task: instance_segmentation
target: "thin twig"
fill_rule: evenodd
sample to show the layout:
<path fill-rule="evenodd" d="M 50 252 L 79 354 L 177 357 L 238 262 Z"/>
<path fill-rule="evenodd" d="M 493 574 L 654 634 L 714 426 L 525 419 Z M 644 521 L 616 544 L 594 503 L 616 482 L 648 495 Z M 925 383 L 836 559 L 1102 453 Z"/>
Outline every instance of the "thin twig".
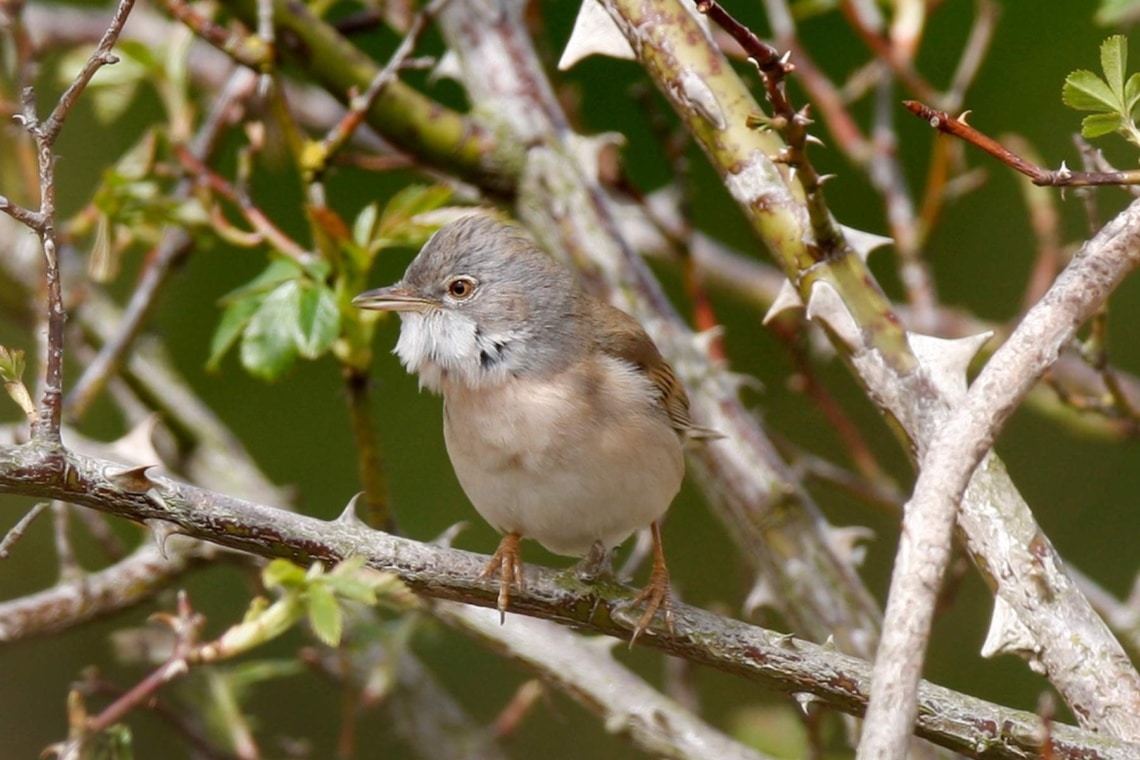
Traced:
<path fill-rule="evenodd" d="M 919 102 L 908 100 L 902 104 L 915 115 L 928 121 L 931 127 L 939 131 L 959 138 L 984 151 L 1029 178 L 1035 184 L 1043 186 L 1070 187 L 1081 187 L 1105 185 L 1140 185 L 1140 170 L 1105 172 L 1072 171 L 1063 162 L 1059 170 L 1049 170 L 1028 161 L 1009 150 L 993 139 L 969 125 L 966 121 L 969 111 L 954 119 L 942 111 L 931 108 Z"/>
<path fill-rule="evenodd" d="M 416 13 L 406 33 L 384 67 L 376 73 L 363 93 L 350 97 L 346 113 L 329 131 L 318 145 L 320 158 L 318 170 L 322 170 L 329 160 L 341 150 L 356 130 L 365 120 L 377 100 L 387 87 L 394 81 L 414 50 L 430 23 L 449 0 L 433 0 Z"/>
<path fill-rule="evenodd" d="M 49 502 L 39 502 L 32 507 L 7 533 L 0 543 L 0 559 L 7 559 L 10 554 L 11 549 L 19 540 L 30 526 L 33 521 L 49 507 Z"/>
<path fill-rule="evenodd" d="M 236 188 L 227 180 L 212 170 L 187 149 L 180 146 L 175 148 L 175 155 L 189 174 L 210 189 L 236 205 L 253 228 L 259 239 L 267 243 L 280 253 L 303 265 L 312 260 L 312 254 L 285 234 L 245 193 Z"/>
<path fill-rule="evenodd" d="M 65 405 L 72 420 L 81 419 L 107 382 L 118 370 L 137 337 L 149 319 L 172 273 L 192 249 L 193 239 L 183 228 L 171 228 L 166 231 L 132 293 L 113 337 L 104 342 L 97 355 L 89 363 L 67 397 Z M 234 106 L 242 102 L 252 91 L 255 77 L 248 71 L 243 69 L 234 72 L 223 87 L 188 151 L 201 162 L 207 162 L 214 153 L 222 135 L 231 122 Z M 172 191 L 172 200 L 189 198 L 192 182 L 184 179 Z"/>

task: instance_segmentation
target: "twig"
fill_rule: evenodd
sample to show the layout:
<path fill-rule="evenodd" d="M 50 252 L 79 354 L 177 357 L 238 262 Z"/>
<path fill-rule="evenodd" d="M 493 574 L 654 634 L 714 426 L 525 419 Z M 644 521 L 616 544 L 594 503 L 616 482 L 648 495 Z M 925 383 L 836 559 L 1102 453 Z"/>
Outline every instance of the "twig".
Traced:
<path fill-rule="evenodd" d="M 234 61 L 255 71 L 259 71 L 272 60 L 273 50 L 250 35 L 237 33 L 219 25 L 198 13 L 194 8 L 181 0 L 159 0 L 159 4 L 176 19 L 205 41 L 228 54 Z"/>
<path fill-rule="evenodd" d="M 91 79 L 101 67 L 118 60 L 111 51 L 134 4 L 134 0 L 120 0 L 115 13 L 94 52 L 61 96 L 49 117 L 41 123 L 37 117 L 32 86 L 23 87 L 21 123 L 35 141 L 39 167 L 40 207 L 37 213 L 21 213 L 6 199 L 0 201 L 0 208 L 35 230 L 40 238 L 45 260 L 44 275 L 47 295 L 46 322 L 46 351 L 41 415 L 32 425 L 32 437 L 59 444 L 62 415 L 62 397 L 65 311 L 63 305 L 55 227 L 55 157 L 52 149 L 68 115 Z M 27 72 L 21 72 L 21 79 L 28 85 Z"/>
<path fill-rule="evenodd" d="M 80 581 L 81 586 L 85 574 L 77 559 L 71 538 L 69 508 L 68 504 L 59 500 L 54 500 L 51 504 L 53 519 L 53 533 L 55 549 L 60 570 L 59 577 L 60 582 Z"/>
<path fill-rule="evenodd" d="M 966 121 L 969 111 L 954 119 L 942 111 L 931 108 L 917 101 L 907 100 L 902 104 L 915 115 L 929 122 L 931 127 L 939 131 L 959 138 L 984 151 L 1029 178 L 1035 185 L 1063 187 L 1081 187 L 1105 185 L 1140 185 L 1140 170 L 1105 172 L 1072 171 L 1063 163 L 1058 170 L 1049 170 L 1032 163 L 1015 154 L 993 139 L 969 125 Z"/>
<path fill-rule="evenodd" d="M 102 390 L 108 379 L 116 373 L 139 333 L 148 321 L 171 274 L 191 250 L 193 239 L 183 228 L 171 228 L 166 231 L 132 293 L 113 337 L 104 342 L 97 355 L 88 364 L 66 399 L 67 415 L 74 420 L 81 419 L 90 405 Z M 209 161 L 233 116 L 233 108 L 250 94 L 255 79 L 247 70 L 235 71 L 226 82 L 188 151 L 202 162 Z M 175 187 L 171 195 L 174 200 L 189 198 L 192 183 L 185 179 Z"/>
<path fill-rule="evenodd" d="M 318 144 L 317 156 L 311 165 L 305 168 L 311 171 L 322 172 L 330 159 L 339 152 L 366 118 L 380 96 L 395 79 L 411 55 L 428 26 L 448 0 L 433 0 L 415 14 L 406 33 L 386 64 L 374 76 L 363 93 L 353 95 L 349 98 L 347 111 Z"/>
<path fill-rule="evenodd" d="M 11 549 L 19 540 L 30 526 L 33 521 L 49 507 L 49 502 L 39 502 L 32 507 L 7 533 L 0 543 L 0 559 L 7 559 L 10 554 Z"/>
<path fill-rule="evenodd" d="M 278 252 L 303 265 L 312 260 L 312 254 L 286 235 L 247 195 L 211 169 L 186 148 L 177 145 L 174 153 L 187 172 L 199 182 L 236 205 L 243 215 L 253 228 L 259 240 L 266 242 Z"/>

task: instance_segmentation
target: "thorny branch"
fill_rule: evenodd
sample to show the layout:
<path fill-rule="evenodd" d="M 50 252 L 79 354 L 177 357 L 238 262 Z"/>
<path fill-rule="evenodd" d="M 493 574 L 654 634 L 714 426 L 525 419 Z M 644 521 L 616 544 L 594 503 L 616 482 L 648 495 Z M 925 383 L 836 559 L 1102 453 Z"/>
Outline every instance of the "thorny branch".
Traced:
<path fill-rule="evenodd" d="M 319 560 L 330 566 L 349 556 L 362 556 L 370 567 L 394 573 L 421 595 L 492 608 L 497 604 L 497 583 L 476 579 L 487 557 L 404 539 L 367 529 L 350 512 L 329 523 L 154 476 L 145 493 L 137 483 L 124 490 L 116 463 L 64 451 L 62 472 L 55 463 L 56 452 L 33 443 L 22 446 L 0 446 L 0 490 L 62 499 L 140 522 L 159 520 L 170 522 L 178 533 L 267 557 L 286 557 L 304 565 Z M 646 646 L 753 680 L 763 686 L 787 693 L 809 693 L 838 711 L 860 715 L 868 699 L 869 668 L 863 661 L 814 644 L 679 604 L 675 606 L 675 635 L 664 635 L 654 628 L 638 641 Z M 971 756 L 1035 759 L 1039 748 L 1036 715 L 997 706 L 926 683 L 920 690 L 922 709 L 915 731 L 925 738 Z M 527 565 L 525 590 L 511 596 L 514 612 L 572 625 L 581 630 L 628 639 L 638 614 L 627 606 L 634 592 L 605 580 L 591 586 L 568 573 Z M 1058 753 L 1099 753 L 1104 757 L 1124 757 L 1130 748 L 1110 738 L 1057 724 L 1052 737 Z"/>
<path fill-rule="evenodd" d="M 1074 171 L 1066 166 L 1064 161 L 1058 170 L 1048 170 L 1033 163 L 1012 152 L 993 139 L 968 124 L 966 119 L 970 112 L 963 113 L 955 119 L 946 113 L 929 107 L 917 101 L 904 101 L 904 106 L 916 116 L 929 122 L 931 127 L 943 133 L 959 138 L 984 151 L 1029 178 L 1036 186 L 1081 187 L 1108 185 L 1140 185 L 1140 170 L 1103 172 Z"/>
<path fill-rule="evenodd" d="M 40 206 L 38 212 L 17 212 L 10 202 L 0 200 L 0 208 L 36 231 L 40 238 L 45 260 L 47 330 L 41 415 L 31 426 L 34 437 L 59 444 L 62 415 L 64 312 L 55 225 L 55 159 L 53 147 L 68 115 L 91 79 L 101 67 L 118 61 L 111 51 L 134 4 L 134 0 L 120 0 L 113 17 L 95 51 L 59 99 L 48 118 L 42 122 L 38 119 L 31 87 L 25 87 L 22 96 L 23 107 L 20 120 L 35 142 L 39 168 Z"/>

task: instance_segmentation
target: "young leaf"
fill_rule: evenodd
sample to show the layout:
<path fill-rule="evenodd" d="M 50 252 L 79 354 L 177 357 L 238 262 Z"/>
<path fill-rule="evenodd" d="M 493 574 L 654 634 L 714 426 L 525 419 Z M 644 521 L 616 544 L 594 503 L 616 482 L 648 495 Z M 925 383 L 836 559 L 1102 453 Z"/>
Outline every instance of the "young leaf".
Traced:
<path fill-rule="evenodd" d="M 273 259 L 266 268 L 252 280 L 228 293 L 220 299 L 220 303 L 225 304 L 229 302 L 243 298 L 251 294 L 265 294 L 272 290 L 282 283 L 299 277 L 303 272 L 299 265 L 288 259 Z"/>
<path fill-rule="evenodd" d="M 1115 35 L 1103 41 L 1100 50 L 1102 69 L 1105 75 L 1105 80 L 1115 97 L 1117 104 L 1122 106 L 1124 102 L 1124 89 L 1123 85 L 1127 61 L 1127 38 L 1122 35 Z"/>
<path fill-rule="evenodd" d="M 1119 113 L 1101 113 L 1089 115 L 1082 120 L 1081 133 L 1083 137 L 1091 139 L 1113 133 L 1125 127 L 1124 121 Z"/>
<path fill-rule="evenodd" d="M 306 571 L 299 566 L 285 559 L 273 559 L 262 571 L 262 584 L 268 589 L 275 589 L 300 588 L 306 581 Z"/>
<path fill-rule="evenodd" d="M 1077 110 L 1088 111 L 1118 111 L 1114 95 L 1109 85 L 1090 71 L 1086 70 L 1077 70 L 1067 76 L 1063 87 L 1062 96 L 1064 104 Z"/>
<path fill-rule="evenodd" d="M 293 365 L 298 357 L 298 348 L 296 342 L 298 314 L 300 310 L 300 285 L 295 279 L 280 285 L 265 297 L 249 321 L 242 338 L 240 352 L 241 363 L 252 376 L 271 381 L 278 379 Z"/>
<path fill-rule="evenodd" d="M 211 340 L 210 354 L 206 364 L 206 369 L 211 372 L 216 371 L 225 355 L 239 339 L 263 300 L 260 294 L 250 294 L 245 297 L 234 300 L 227 305 Z"/>
<path fill-rule="evenodd" d="M 307 359 L 316 359 L 328 350 L 339 335 L 340 317 L 335 295 L 331 290 L 323 285 L 310 284 L 301 288 L 298 312 L 295 323 L 297 330 L 294 337 L 297 348 L 301 356 Z"/>
<path fill-rule="evenodd" d="M 308 587 L 308 618 L 315 635 L 324 643 L 329 646 L 338 646 L 343 632 L 343 614 L 337 601 L 331 589 L 325 583 L 314 583 Z"/>

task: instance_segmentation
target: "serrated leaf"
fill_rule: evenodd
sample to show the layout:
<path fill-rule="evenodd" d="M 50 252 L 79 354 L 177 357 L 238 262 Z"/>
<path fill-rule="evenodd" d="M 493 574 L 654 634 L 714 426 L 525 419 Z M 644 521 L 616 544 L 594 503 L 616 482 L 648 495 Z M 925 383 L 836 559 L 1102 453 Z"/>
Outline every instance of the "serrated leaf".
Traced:
<path fill-rule="evenodd" d="M 287 560 L 281 558 L 272 560 L 261 572 L 262 584 L 269 589 L 277 589 L 296 588 L 301 586 L 305 583 L 306 571 L 299 566 Z"/>
<path fill-rule="evenodd" d="M 1140 104 L 1140 72 L 1130 76 L 1125 85 L 1124 97 L 1125 99 L 1126 115 L 1130 117 L 1138 102 Z"/>
<path fill-rule="evenodd" d="M 251 318 L 242 335 L 240 354 L 242 366 L 253 376 L 270 381 L 279 379 L 292 367 L 299 355 L 296 339 L 301 287 L 295 279 L 280 285 L 264 298 Z"/>
<path fill-rule="evenodd" d="M 330 575 L 323 579 L 337 597 L 371 606 L 377 604 L 377 597 L 373 585 L 358 576 L 342 575 Z"/>
<path fill-rule="evenodd" d="M 208 371 L 216 371 L 224 357 L 241 336 L 262 301 L 261 294 L 253 294 L 231 301 L 226 307 L 211 339 L 210 352 L 206 365 Z"/>
<path fill-rule="evenodd" d="M 336 647 L 339 643 L 343 632 L 343 613 L 331 589 L 323 583 L 311 584 L 308 590 L 308 603 L 307 607 L 309 623 L 318 639 L 328 646 Z"/>
<path fill-rule="evenodd" d="M 1113 35 L 1102 42 L 1100 49 L 1101 64 L 1105 77 L 1105 81 L 1115 96 L 1118 104 L 1124 104 L 1124 93 L 1123 84 L 1127 63 L 1127 38 L 1122 35 Z"/>
<path fill-rule="evenodd" d="M 1062 97 L 1064 104 L 1077 110 L 1088 111 L 1118 111 L 1118 105 L 1112 92 L 1107 83 L 1089 70 L 1077 70 L 1067 75 L 1062 92 Z"/>
<path fill-rule="evenodd" d="M 316 359 L 325 353 L 332 345 L 339 335 L 340 323 L 340 314 L 334 293 L 323 285 L 310 285 L 302 288 L 300 296 L 298 313 L 295 323 L 296 327 L 295 342 L 300 355 L 307 359 Z"/>
<path fill-rule="evenodd" d="M 1088 116 L 1083 119 L 1081 132 L 1084 137 L 1091 139 L 1112 133 L 1120 129 L 1123 123 L 1121 116 L 1117 113 L 1102 113 Z"/>
<path fill-rule="evenodd" d="M 13 382 L 20 382 L 25 368 L 25 351 L 18 349 L 12 349 L 5 346 L 0 346 L 0 382 L 6 383 Z"/>
<path fill-rule="evenodd" d="M 296 263 L 289 259 L 273 259 L 261 273 L 247 283 L 231 291 L 222 297 L 219 302 L 223 304 L 246 297 L 251 294 L 265 294 L 272 290 L 282 283 L 296 278 L 303 274 L 303 270 Z"/>

